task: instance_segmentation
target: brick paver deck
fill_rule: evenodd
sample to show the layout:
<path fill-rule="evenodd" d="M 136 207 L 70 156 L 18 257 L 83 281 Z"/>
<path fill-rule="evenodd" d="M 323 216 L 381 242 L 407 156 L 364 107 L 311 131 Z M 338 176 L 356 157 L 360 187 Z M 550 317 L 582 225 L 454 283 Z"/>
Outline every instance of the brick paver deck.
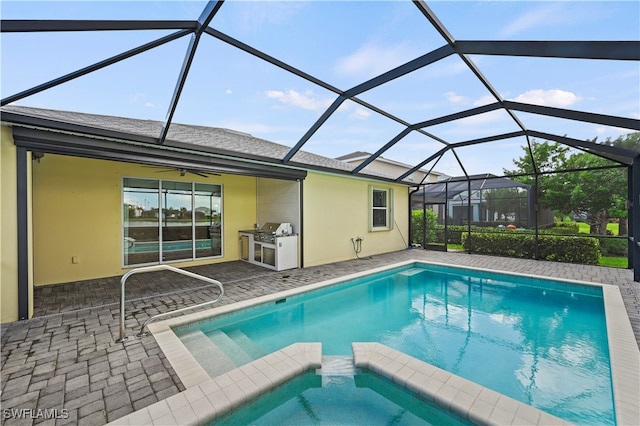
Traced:
<path fill-rule="evenodd" d="M 33 319 L 2 325 L 1 349 L 2 425 L 53 425 L 72 424 L 101 425 L 182 391 L 184 387 L 160 350 L 153 337 L 135 338 L 143 321 L 154 314 L 210 300 L 217 295 L 216 287 L 167 271 L 133 275 L 127 282 L 127 343 L 115 344 L 118 332 L 120 277 L 116 277 L 35 288 L 35 314 Z M 620 288 L 636 338 L 640 343 L 640 284 L 632 282 L 632 273 L 628 270 L 454 253 L 447 253 L 418 250 L 406 250 L 362 260 L 353 260 L 304 269 L 274 272 L 243 262 L 234 262 L 186 269 L 221 281 L 225 287 L 225 296 L 219 304 L 228 304 L 252 298 L 415 258 L 420 260 L 568 279 L 614 284 Z"/>

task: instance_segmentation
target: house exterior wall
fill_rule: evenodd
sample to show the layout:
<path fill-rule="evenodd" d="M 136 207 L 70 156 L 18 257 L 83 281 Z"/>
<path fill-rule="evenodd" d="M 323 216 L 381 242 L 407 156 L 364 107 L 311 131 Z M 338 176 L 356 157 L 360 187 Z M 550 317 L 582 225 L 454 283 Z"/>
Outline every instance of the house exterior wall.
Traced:
<path fill-rule="evenodd" d="M 18 260 L 17 243 L 18 239 L 17 226 L 17 152 L 10 127 L 2 126 L 0 130 L 0 322 L 3 323 L 18 320 Z M 27 159 L 27 187 L 31 188 L 31 156 L 28 152 Z M 33 274 L 29 273 L 29 301 L 32 301 L 33 291 Z M 32 271 L 32 246 L 29 238 L 29 261 L 28 268 Z M 27 191 L 28 210 L 31 211 L 31 190 Z M 31 234 L 31 215 L 27 219 L 29 237 Z M 33 313 L 33 303 L 29 303 L 29 318 Z"/>
<path fill-rule="evenodd" d="M 226 175 L 203 178 L 190 174 L 180 178 L 178 171 L 158 173 L 158 169 L 127 163 L 46 154 L 44 158 L 33 166 L 34 279 L 37 286 L 103 277 L 121 275 L 131 268 L 122 267 L 122 221 L 122 177 L 131 177 L 223 184 L 223 218 L 224 224 L 223 247 L 223 257 L 219 258 L 170 263 L 177 267 L 214 263 L 239 259 L 238 230 L 251 228 L 256 221 L 256 179 L 252 177 Z"/>
<path fill-rule="evenodd" d="M 363 238 L 361 257 L 405 249 L 408 236 L 404 235 L 408 227 L 408 190 L 407 186 L 354 177 L 346 177 L 310 171 L 304 182 L 303 197 L 304 262 L 306 267 L 356 258 L 351 239 Z M 369 232 L 369 195 L 370 185 L 380 188 L 393 188 L 394 199 L 393 214 L 395 222 L 392 230 Z"/>
<path fill-rule="evenodd" d="M 264 178 L 257 178 L 257 224 L 261 226 L 268 222 L 280 222 L 291 223 L 295 234 L 300 234 L 300 191 L 298 182 Z"/>

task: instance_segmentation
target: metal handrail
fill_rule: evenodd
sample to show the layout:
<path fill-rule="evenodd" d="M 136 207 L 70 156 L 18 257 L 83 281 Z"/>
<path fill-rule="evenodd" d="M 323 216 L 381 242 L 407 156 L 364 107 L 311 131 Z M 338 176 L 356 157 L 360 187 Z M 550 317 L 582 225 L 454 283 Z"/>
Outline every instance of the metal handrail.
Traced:
<path fill-rule="evenodd" d="M 217 302 L 224 294 L 224 287 L 219 281 L 177 268 L 167 265 L 152 265 L 154 266 L 142 267 L 133 269 L 124 274 L 121 279 L 120 315 L 120 321 L 119 325 L 120 337 L 116 339 L 116 343 L 122 343 L 126 341 L 125 330 L 125 284 L 127 279 L 132 275 L 139 273 L 149 272 L 161 270 L 168 270 L 216 285 L 220 288 L 220 294 L 214 300 L 195 305 L 174 310 L 169 312 L 157 314 L 147 319 L 144 323 L 138 336 L 141 337 L 147 335 L 144 331 L 145 327 L 152 321 L 160 317 L 208 305 Z"/>

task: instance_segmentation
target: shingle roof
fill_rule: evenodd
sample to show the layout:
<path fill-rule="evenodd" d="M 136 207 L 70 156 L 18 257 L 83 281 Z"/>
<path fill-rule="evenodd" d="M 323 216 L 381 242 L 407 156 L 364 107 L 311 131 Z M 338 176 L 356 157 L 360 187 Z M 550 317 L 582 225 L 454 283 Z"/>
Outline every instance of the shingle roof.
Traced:
<path fill-rule="evenodd" d="M 372 154 L 367 152 L 361 151 L 356 151 L 351 153 L 341 156 L 335 158 L 342 161 L 353 159 L 356 158 L 363 158 L 361 157 L 367 158 Z"/>
<path fill-rule="evenodd" d="M 290 147 L 229 129 L 172 123 L 165 144 L 186 147 L 195 151 L 205 151 L 239 158 L 258 159 L 274 163 L 278 162 L 289 152 Z M 139 137 L 150 139 L 156 139 L 162 130 L 162 122 L 156 121 L 102 115 L 10 105 L 3 107 L 0 111 L 46 120 L 53 129 L 58 124 L 69 124 L 79 126 L 89 135 L 94 130 L 116 131 L 124 136 Z M 356 166 L 338 160 L 299 150 L 288 164 L 308 168 L 344 172 L 351 172 Z M 360 175 L 389 179 L 395 177 L 371 171 L 364 171 Z"/>

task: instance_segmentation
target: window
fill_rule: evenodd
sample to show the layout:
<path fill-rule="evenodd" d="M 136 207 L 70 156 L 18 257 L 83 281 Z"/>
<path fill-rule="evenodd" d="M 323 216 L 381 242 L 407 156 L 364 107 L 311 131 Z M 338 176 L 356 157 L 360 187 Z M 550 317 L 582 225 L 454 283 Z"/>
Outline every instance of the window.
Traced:
<path fill-rule="evenodd" d="M 371 186 L 370 189 L 370 231 L 388 230 L 393 229 L 393 217 L 392 213 L 393 197 L 393 193 L 392 189 L 384 188 L 378 188 Z"/>
<path fill-rule="evenodd" d="M 222 256 L 222 185 L 130 178 L 123 178 L 123 262 L 124 266 L 154 263 L 159 263 L 182 260 L 192 260 L 198 258 Z"/>

